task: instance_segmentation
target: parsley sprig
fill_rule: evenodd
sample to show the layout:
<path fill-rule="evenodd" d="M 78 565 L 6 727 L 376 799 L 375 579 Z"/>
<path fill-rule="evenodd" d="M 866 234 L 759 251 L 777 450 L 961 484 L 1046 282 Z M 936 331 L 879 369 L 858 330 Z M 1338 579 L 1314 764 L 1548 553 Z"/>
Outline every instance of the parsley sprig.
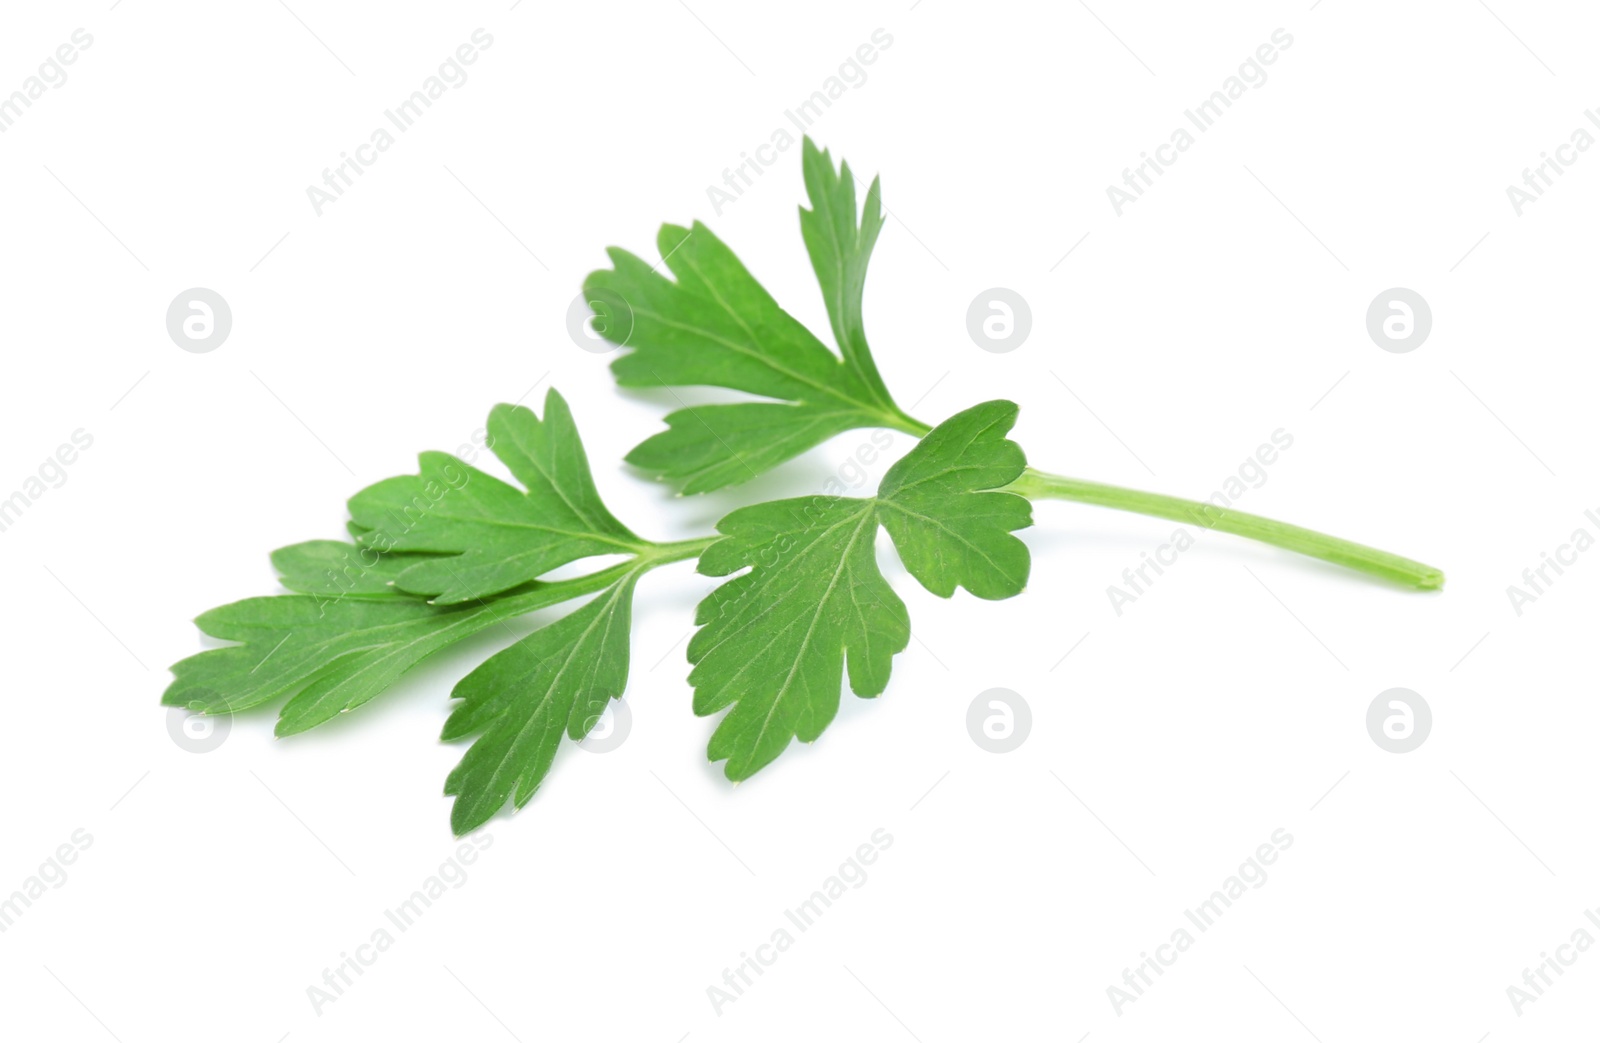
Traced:
<path fill-rule="evenodd" d="M 619 248 L 608 251 L 613 267 L 590 274 L 584 289 L 623 321 L 608 323 L 603 334 L 628 350 L 611 364 L 620 386 L 721 387 L 750 397 L 742 401 L 685 407 L 665 416 L 667 427 L 630 451 L 628 462 L 693 494 L 738 485 L 850 429 L 888 427 L 919 439 L 868 497 L 818 495 L 752 504 L 727 514 L 705 538 L 660 543 L 640 536 L 611 513 L 598 494 L 572 412 L 556 391 L 547 394 L 542 417 L 522 406 L 496 405 L 488 420 L 489 446 L 518 484 L 503 481 L 447 453 L 422 453 L 417 472 L 377 482 L 350 498 L 350 541 L 315 540 L 279 549 L 271 557 L 289 594 L 246 599 L 206 612 L 195 621 L 205 634 L 234 643 L 177 662 L 162 702 L 198 713 L 231 714 L 278 702 L 277 735 L 301 733 L 369 702 L 430 654 L 521 615 L 586 598 L 580 606 L 489 657 L 457 683 L 442 740 L 471 743 L 445 783 L 457 835 L 478 828 L 509 804 L 525 806 L 549 772 L 563 739 L 582 740 L 628 684 L 632 600 L 640 579 L 657 567 L 694 559 L 707 576 L 729 577 L 700 602 L 688 651 L 696 714 L 721 716 L 707 748 L 730 780 L 746 779 L 781 755 L 793 740 L 815 741 L 836 716 L 844 683 L 860 698 L 882 694 L 911 633 L 908 610 L 876 565 L 875 542 L 884 530 L 909 574 L 935 596 L 951 598 L 958 587 L 985 601 L 1013 597 L 1027 585 L 1031 555 L 1015 532 L 1032 524 L 1031 500 L 1061 499 L 1142 513 L 1245 536 L 1418 590 L 1443 586 L 1441 571 L 1397 555 L 1229 508 L 1050 474 L 1028 466 L 1022 447 L 1009 438 L 1019 407 L 1004 399 L 981 403 L 930 427 L 898 407 L 875 365 L 861 317 L 867 265 L 883 223 L 880 184 L 874 179 L 858 211 L 853 172 L 805 140 L 802 163 L 810 208 L 799 211 L 802 236 L 824 298 L 836 352 L 783 308 L 707 226 L 663 226 L 656 241 L 664 262 L 653 265 Z M 548 580 L 551 571 L 591 557 L 623 559 L 578 577 Z"/>

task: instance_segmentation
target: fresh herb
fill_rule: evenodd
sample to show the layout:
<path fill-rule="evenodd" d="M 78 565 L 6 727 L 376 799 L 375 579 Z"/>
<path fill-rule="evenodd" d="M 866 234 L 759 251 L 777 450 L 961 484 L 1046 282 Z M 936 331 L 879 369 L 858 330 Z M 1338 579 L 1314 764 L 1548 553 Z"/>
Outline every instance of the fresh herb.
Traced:
<path fill-rule="evenodd" d="M 1030 503 L 1020 496 L 994 490 L 1016 479 L 1025 467 L 1021 448 L 1004 437 L 1018 415 L 1015 404 L 998 400 L 971 408 L 940 425 L 888 471 L 873 498 L 818 496 L 770 502 L 736 510 L 717 524 L 722 537 L 702 554 L 698 570 L 713 577 L 739 573 L 701 602 L 688 652 L 696 713 L 705 717 L 733 705 L 710 739 L 709 758 L 728 761 L 724 773 L 732 780 L 745 779 L 777 757 L 794 737 L 809 742 L 820 736 L 839 708 L 842 666 L 848 661 L 851 688 L 859 697 L 877 696 L 888 684 L 892 658 L 910 643 L 908 610 L 877 569 L 874 546 L 879 525 L 887 529 L 908 571 L 931 592 L 948 599 L 959 585 L 982 599 L 1003 599 L 1022 592 L 1030 569 L 1027 547 L 1010 532 L 1030 525 Z"/>
<path fill-rule="evenodd" d="M 921 437 L 930 428 L 896 407 L 875 366 L 862 331 L 861 304 L 867 261 L 882 223 L 877 181 L 867 193 L 867 217 L 857 224 L 854 179 L 847 164 L 836 174 L 828 154 L 805 140 L 804 163 L 812 211 L 801 210 L 801 225 L 843 356 L 834 354 L 806 327 L 781 308 L 724 243 L 698 221 L 690 229 L 663 224 L 656 243 L 675 281 L 640 258 L 616 247 L 608 251 L 614 268 L 592 273 L 584 284 L 589 297 L 621 306 L 623 343 L 632 350 L 611 366 L 619 384 L 628 387 L 718 386 L 770 400 L 682 408 L 666 416 L 668 429 L 638 445 L 626 459 L 639 468 L 680 483 L 685 493 L 703 492 L 746 481 L 845 431 L 883 426 Z"/>
<path fill-rule="evenodd" d="M 906 607 L 876 566 L 875 543 L 883 528 L 912 578 L 943 599 L 960 587 L 982 600 L 1006 599 L 1023 591 L 1031 567 L 1027 546 L 1013 534 L 1032 523 L 1030 500 L 1065 499 L 1185 521 L 1262 541 L 1416 589 L 1439 589 L 1442 572 L 1409 559 L 1232 509 L 1053 475 L 1033 469 L 1009 434 L 1019 410 L 1011 401 L 983 402 L 931 428 L 897 406 L 872 360 L 861 316 L 867 264 L 884 220 L 876 179 L 857 212 L 854 174 L 806 139 L 802 159 L 810 209 L 801 209 L 801 230 L 825 301 L 837 355 L 775 300 L 706 226 L 663 226 L 657 243 L 671 277 L 625 250 L 610 250 L 612 266 L 586 279 L 587 294 L 625 318 L 604 333 L 629 351 L 612 364 L 619 385 L 642 387 L 722 386 L 758 400 L 680 408 L 628 455 L 629 462 L 694 494 L 742 483 L 851 428 L 892 428 L 920 439 L 868 497 L 814 496 L 760 503 L 734 510 L 706 538 L 662 543 L 641 537 L 611 514 L 599 496 L 570 409 L 552 390 L 541 417 L 523 406 L 496 405 L 487 423 L 491 449 L 519 484 L 509 484 L 444 453 L 422 453 L 417 474 L 382 480 L 351 497 L 350 542 L 319 540 L 284 547 L 271 557 L 289 594 L 248 599 L 206 612 L 195 621 L 205 634 L 236 643 L 176 663 L 163 703 L 215 715 L 281 701 L 277 735 L 299 733 L 367 703 L 428 655 L 514 617 L 585 597 L 586 603 L 492 655 L 457 684 L 442 739 L 472 742 L 445 784 L 456 834 L 469 833 L 510 804 L 525 806 L 549 772 L 563 735 L 581 741 L 627 687 L 632 597 L 641 577 L 658 566 L 695 559 L 702 574 L 728 578 L 700 603 L 688 651 L 696 714 L 722 714 L 707 751 L 733 781 L 747 778 L 777 758 L 794 739 L 816 740 L 836 715 L 845 678 L 860 698 L 881 695 L 912 632 Z M 574 579 L 545 579 L 558 567 L 600 555 L 623 560 Z"/>

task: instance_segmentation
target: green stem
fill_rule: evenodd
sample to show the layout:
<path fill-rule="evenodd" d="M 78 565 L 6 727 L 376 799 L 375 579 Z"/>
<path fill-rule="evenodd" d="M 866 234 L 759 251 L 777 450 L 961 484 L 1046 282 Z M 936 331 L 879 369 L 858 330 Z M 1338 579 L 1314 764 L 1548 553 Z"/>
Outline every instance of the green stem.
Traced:
<path fill-rule="evenodd" d="M 910 435 L 914 438 L 920 439 L 929 433 L 933 428 L 927 424 L 894 407 L 893 411 L 882 414 L 884 419 L 884 426 Z"/>
<path fill-rule="evenodd" d="M 1275 520 L 1206 503 L 1059 476 L 1029 468 L 1006 489 L 1030 499 L 1062 499 L 1135 512 L 1243 536 L 1420 590 L 1440 589 L 1445 581 L 1441 570 L 1401 556 Z"/>
<path fill-rule="evenodd" d="M 502 595 L 488 600 L 481 606 L 490 622 L 500 619 L 506 619 L 605 589 L 635 570 L 649 570 L 665 564 L 696 558 L 720 537 L 713 536 L 667 543 L 647 543 L 641 546 L 634 558 L 582 576 L 536 584 L 532 589 L 519 594 Z"/>
<path fill-rule="evenodd" d="M 716 536 L 705 537 L 667 543 L 654 543 L 641 550 L 639 556 L 653 567 L 678 561 L 696 558 L 706 549 L 722 537 Z"/>

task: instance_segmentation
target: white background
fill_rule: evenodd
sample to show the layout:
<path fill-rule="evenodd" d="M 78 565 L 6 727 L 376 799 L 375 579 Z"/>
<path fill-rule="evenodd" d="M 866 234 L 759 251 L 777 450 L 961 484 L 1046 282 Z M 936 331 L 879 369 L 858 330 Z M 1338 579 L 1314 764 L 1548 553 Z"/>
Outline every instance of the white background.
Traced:
<path fill-rule="evenodd" d="M 1592 649 L 1600 555 L 1586 555 L 1518 617 L 1505 590 L 1600 507 L 1593 463 L 1593 236 L 1600 157 L 1587 153 L 1519 217 L 1505 194 L 1597 104 L 1594 13 L 1576 3 L 1089 3 L 539 3 L 122 2 L 10 9 L 0 40 L 0 93 L 14 90 L 80 26 L 95 42 L 0 138 L 4 363 L 0 496 L 10 495 L 79 427 L 95 444 L 0 540 L 7 603 L 0 895 L 20 886 L 78 828 L 94 838 L 67 875 L 0 936 L 0 1003 L 7 1037 L 68 1040 L 563 1039 L 1173 1039 L 1572 1039 L 1594 1019 L 1600 952 L 1590 951 L 1519 1015 L 1505 991 L 1600 907 L 1592 766 L 1597 720 Z M 604 757 L 567 748 L 530 806 L 487 827 L 493 846 L 336 1001 L 316 1011 L 306 993 L 454 852 L 441 783 L 461 751 L 437 742 L 452 682 L 502 642 L 492 634 L 440 657 L 354 716 L 295 740 L 274 741 L 270 712 L 241 718 L 216 751 L 196 756 L 170 739 L 159 700 L 168 664 L 204 647 L 190 620 L 207 607 L 276 590 L 268 550 L 341 532 L 347 495 L 470 437 L 492 404 L 558 386 L 575 408 L 604 496 L 627 523 L 656 538 L 697 536 L 734 504 L 817 490 L 869 434 L 851 433 L 747 487 L 686 502 L 620 465 L 671 400 L 616 392 L 604 364 L 567 336 L 566 309 L 609 243 L 650 255 L 658 223 L 706 219 L 797 317 L 828 329 L 797 228 L 798 148 L 718 216 L 705 192 L 881 27 L 894 42 L 813 128 L 818 141 L 883 183 L 890 218 L 872 263 L 866 323 L 898 400 L 933 422 L 988 396 L 1022 404 L 1016 436 L 1041 468 L 1203 498 L 1279 427 L 1295 442 L 1239 506 L 1415 556 L 1447 570 L 1442 594 L 1411 594 L 1223 535 L 1208 535 L 1119 617 L 1105 589 L 1172 534 L 1171 523 L 1060 503 L 1037 507 L 1030 589 L 1006 604 L 929 597 L 882 552 L 915 626 L 884 698 L 846 701 L 829 733 L 735 789 L 703 757 L 712 722 L 692 716 L 681 642 L 709 581 L 678 564 L 647 579 L 637 598 L 628 741 Z M 480 26 L 494 41 L 454 89 L 319 218 L 305 191 Z M 1117 217 L 1105 192 L 1280 27 L 1294 44 L 1146 195 Z M 1280 827 L 1293 847 L 1141 999 L 1116 1011 L 1106 992 Z M 894 842 L 853 889 L 735 1002 L 716 1011 L 706 992 L 880 827 Z M 233 307 L 232 335 L 209 355 L 179 351 L 164 328 L 169 301 L 194 285 L 218 290 Z M 1009 355 L 979 351 L 965 332 L 968 303 L 998 285 L 1031 302 L 1032 335 Z M 991 755 L 967 737 L 967 705 L 996 685 L 1029 701 L 1034 729 L 1016 753 Z M 1369 302 L 1398 285 L 1432 304 L 1432 335 L 1408 355 L 1379 350 L 1364 328 Z M 1366 734 L 1368 703 L 1398 685 L 1432 705 L 1434 732 L 1415 753 L 1389 754 Z"/>

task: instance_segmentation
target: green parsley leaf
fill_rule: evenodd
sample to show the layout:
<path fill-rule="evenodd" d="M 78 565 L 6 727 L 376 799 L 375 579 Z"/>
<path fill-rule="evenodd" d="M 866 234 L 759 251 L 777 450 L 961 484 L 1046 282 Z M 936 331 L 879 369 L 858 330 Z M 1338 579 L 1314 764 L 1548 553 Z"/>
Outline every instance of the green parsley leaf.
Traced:
<path fill-rule="evenodd" d="M 518 810 L 530 800 L 549 771 L 563 734 L 580 741 L 594 728 L 608 700 L 623 696 L 629 669 L 631 602 L 635 584 L 645 568 L 635 565 L 585 606 L 538 630 L 486 660 L 457 684 L 452 695 L 460 701 L 445 725 L 442 737 L 447 742 L 475 734 L 479 736 L 447 779 L 445 793 L 456 797 L 450 820 L 455 834 L 463 835 L 485 823 L 511 799 Z"/>
<path fill-rule="evenodd" d="M 373 699 L 424 658 L 457 641 L 512 617 L 603 589 L 622 574 L 625 567 L 561 582 L 531 584 L 527 589 L 491 602 L 449 607 L 431 605 L 412 598 L 335 598 L 295 595 L 250 598 L 205 612 L 195 622 L 209 636 L 240 643 L 199 653 L 173 665 L 174 680 L 163 697 L 163 704 L 209 714 L 238 712 L 285 697 L 276 731 L 280 736 L 304 731 Z"/>
<path fill-rule="evenodd" d="M 1005 437 L 1015 423 L 1019 408 L 1012 402 L 997 400 L 964 410 L 938 426 L 887 472 L 878 490 L 879 515 L 908 571 L 930 592 L 948 599 L 958 584 L 981 599 L 1000 601 L 1024 590 L 1031 561 L 1025 543 L 1008 533 L 1031 525 L 1031 507 L 1027 499 L 1011 493 L 994 491 L 1018 479 L 1027 465 L 1021 446 Z"/>
<path fill-rule="evenodd" d="M 285 587 L 295 592 L 332 597 L 394 598 L 406 595 L 394 585 L 402 571 L 428 556 L 417 554 L 383 554 L 375 549 L 337 540 L 314 540 L 291 545 L 272 552 L 271 561 Z"/>
<path fill-rule="evenodd" d="M 875 498 L 816 496 L 771 502 L 734 511 L 717 525 L 724 537 L 701 554 L 699 572 L 718 577 L 749 569 L 715 589 L 697 608 L 699 629 L 688 646 L 696 713 L 705 716 L 732 707 L 713 733 L 707 753 L 712 761 L 726 760 L 725 776 L 744 780 L 779 756 L 793 738 L 813 742 L 836 716 L 846 664 L 852 691 L 863 698 L 879 695 L 887 686 L 892 658 L 909 644 L 908 610 L 877 569 L 874 546 L 878 524 L 886 526 L 909 571 L 931 592 L 947 598 L 961 585 L 981 598 L 1006 598 L 1022 591 L 1030 565 L 1026 546 L 1010 533 L 1032 523 L 1027 500 L 996 489 L 1018 479 L 1026 464 L 1019 446 L 1003 437 L 1016 420 L 1016 404 L 997 400 L 968 409 L 937 427 L 887 473 Z"/>
<path fill-rule="evenodd" d="M 859 225 L 856 220 L 855 177 L 846 161 L 836 173 L 828 150 L 819 151 L 808 136 L 803 140 L 802 157 L 804 178 L 812 210 L 801 208 L 800 217 L 803 237 L 823 294 L 834 336 L 846 362 L 875 393 L 880 404 L 894 410 L 893 401 L 877 369 L 866 339 L 862 314 L 865 279 L 870 256 L 883 224 L 880 181 L 875 177 L 867 193 Z"/>
<path fill-rule="evenodd" d="M 874 556 L 875 504 L 870 500 L 822 496 L 762 504 L 733 512 L 717 525 L 725 538 L 702 555 L 698 571 L 717 577 L 748 567 L 752 570 L 723 584 L 701 602 L 696 615 L 697 632 L 689 645 L 695 713 L 703 717 L 733 706 L 714 732 L 707 751 L 711 761 L 726 759 L 725 775 L 738 781 L 776 759 L 793 738 L 814 741 L 837 714 L 844 660 L 848 662 L 852 691 L 865 698 L 882 693 L 888 681 L 892 657 L 907 647 L 911 630 L 906 607 L 879 573 Z"/>
<path fill-rule="evenodd" d="M 615 247 L 608 251 L 614 268 L 591 273 L 584 285 L 591 302 L 611 315 L 602 335 L 631 350 L 611 364 L 618 383 L 630 387 L 716 386 L 775 400 L 687 407 L 667 415 L 668 429 L 639 444 L 626 458 L 637 467 L 682 483 L 685 493 L 703 492 L 746 481 L 842 432 L 861 427 L 889 427 L 921 436 L 928 428 L 896 407 L 872 361 L 861 324 L 861 297 L 867 262 L 883 220 L 876 183 L 868 193 L 866 211 L 857 225 L 853 174 L 835 174 L 831 159 L 806 141 L 806 177 L 813 208 L 802 212 L 802 226 L 843 356 L 836 355 L 776 302 L 722 241 L 698 221 L 690 228 L 664 224 L 656 245 L 675 281 L 633 254 Z"/>
<path fill-rule="evenodd" d="M 595 488 L 576 427 L 565 400 L 552 389 L 547 396 L 543 422 L 524 406 L 498 405 L 487 422 L 491 448 L 526 489 L 522 491 L 443 452 L 421 453 L 419 474 L 386 479 L 358 492 L 348 503 L 362 545 L 384 551 L 429 552 L 431 556 L 414 560 L 393 578 L 401 590 L 431 597 L 436 604 L 454 604 L 495 595 L 534 579 L 559 566 L 593 555 L 637 552 L 645 543 L 609 514 Z"/>

